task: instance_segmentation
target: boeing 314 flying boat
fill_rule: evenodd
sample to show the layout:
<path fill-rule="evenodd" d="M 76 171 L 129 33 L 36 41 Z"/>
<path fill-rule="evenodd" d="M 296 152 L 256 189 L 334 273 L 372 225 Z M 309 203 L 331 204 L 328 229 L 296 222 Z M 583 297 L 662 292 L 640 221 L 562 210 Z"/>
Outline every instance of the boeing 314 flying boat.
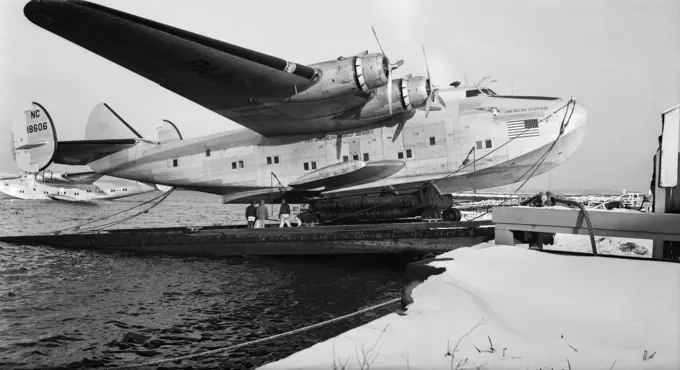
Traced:
<path fill-rule="evenodd" d="M 96 106 L 88 119 L 84 141 L 58 141 L 52 119 L 37 102 L 30 108 L 36 117 L 27 121 L 26 142 L 13 141 L 15 153 L 23 152 L 26 168 L 45 168 L 51 163 L 87 165 L 96 173 L 222 195 L 224 203 L 243 203 L 261 199 L 273 202 L 309 203 L 321 221 L 339 218 L 393 218 L 417 216 L 427 211 L 449 209 L 453 200 L 444 194 L 513 184 L 544 172 L 562 163 L 578 148 L 586 130 L 587 110 L 574 100 L 554 97 L 500 95 L 484 85 L 463 86 L 457 81 L 442 89 L 432 84 L 428 67 L 426 76 L 393 76 L 404 61 L 390 62 L 376 36 L 381 53 L 364 52 L 310 65 L 299 64 L 85 1 L 30 1 L 24 8 L 25 17 L 37 25 L 243 126 L 241 129 L 185 140 L 175 125 L 165 121 L 158 141 L 145 140 L 105 102 Z"/>
<path fill-rule="evenodd" d="M 136 181 L 117 179 L 101 175 L 93 172 L 67 173 L 56 171 L 44 171 L 37 173 L 27 173 L 15 175 L 0 175 L 0 192 L 14 198 L 26 200 L 54 200 L 76 202 L 86 202 L 98 200 L 112 200 L 152 192 L 158 190 L 167 191 L 171 188 L 163 187 L 158 188 L 153 184 L 147 184 Z"/>

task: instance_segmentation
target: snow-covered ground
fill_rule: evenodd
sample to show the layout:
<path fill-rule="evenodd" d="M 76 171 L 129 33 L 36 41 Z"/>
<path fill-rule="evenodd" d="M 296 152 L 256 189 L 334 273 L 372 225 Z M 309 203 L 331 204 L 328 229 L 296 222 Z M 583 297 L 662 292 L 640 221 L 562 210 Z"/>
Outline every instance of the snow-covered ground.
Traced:
<path fill-rule="evenodd" d="M 433 266 L 447 268 L 444 273 L 430 277 L 411 291 L 414 301 L 403 316 L 393 313 L 273 363 L 265 365 L 262 369 L 512 369 L 680 369 L 680 264 L 651 261 L 556 255 L 530 250 L 525 246 L 496 246 L 491 242 L 468 248 L 457 249 L 440 256 L 454 258 L 450 261 L 432 262 Z"/>

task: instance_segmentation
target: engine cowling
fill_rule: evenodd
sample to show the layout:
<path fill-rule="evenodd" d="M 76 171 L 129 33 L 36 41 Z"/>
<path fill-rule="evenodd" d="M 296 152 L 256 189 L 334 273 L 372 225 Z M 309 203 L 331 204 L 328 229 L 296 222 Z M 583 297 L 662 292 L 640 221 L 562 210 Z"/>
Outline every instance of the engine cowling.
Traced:
<path fill-rule="evenodd" d="M 309 66 L 317 70 L 318 81 L 313 85 L 305 90 L 294 95 L 289 98 L 289 102 L 305 102 L 320 101 L 351 94 L 361 91 L 368 93 L 372 90 L 387 84 L 390 73 L 390 66 L 388 58 L 378 53 L 356 56 L 316 64 Z"/>
<path fill-rule="evenodd" d="M 390 104 L 392 107 L 392 114 L 408 112 L 425 104 L 427 98 L 430 92 L 430 86 L 429 82 L 425 77 L 417 76 L 415 77 L 407 76 L 400 79 L 396 79 L 392 81 L 392 101 L 388 102 L 388 85 L 382 86 L 374 90 L 372 98 L 362 107 L 360 116 L 364 118 L 386 116 L 390 114 Z"/>
<path fill-rule="evenodd" d="M 427 98 L 430 93 L 431 89 L 429 81 L 425 77 L 419 76 L 414 77 L 407 77 L 403 78 L 400 84 L 401 90 L 401 98 L 405 108 L 412 109 L 411 107 L 419 107 L 425 104 Z"/>

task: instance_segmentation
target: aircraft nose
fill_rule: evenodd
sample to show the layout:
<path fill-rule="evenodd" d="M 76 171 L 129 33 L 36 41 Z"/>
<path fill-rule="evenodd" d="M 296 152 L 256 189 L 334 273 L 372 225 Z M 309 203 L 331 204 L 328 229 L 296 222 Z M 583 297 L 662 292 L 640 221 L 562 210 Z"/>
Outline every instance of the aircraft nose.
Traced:
<path fill-rule="evenodd" d="M 580 128 L 586 125 L 588 117 L 588 113 L 586 107 L 576 101 L 573 105 L 573 111 L 566 127 L 566 131 L 572 131 L 576 129 Z"/>

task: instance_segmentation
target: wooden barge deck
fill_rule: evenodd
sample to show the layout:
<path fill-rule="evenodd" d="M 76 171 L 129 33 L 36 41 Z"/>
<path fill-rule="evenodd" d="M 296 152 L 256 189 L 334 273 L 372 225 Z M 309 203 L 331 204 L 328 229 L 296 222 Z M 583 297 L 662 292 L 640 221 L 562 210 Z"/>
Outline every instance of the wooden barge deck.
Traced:
<path fill-rule="evenodd" d="M 328 255 L 333 254 L 383 254 L 445 252 L 461 247 L 471 246 L 494 238 L 494 227 L 492 221 L 475 221 L 471 222 L 422 222 L 356 225 L 299 227 L 287 228 L 269 227 L 261 229 L 248 229 L 243 227 L 225 226 L 152 228 L 140 229 L 116 229 L 98 232 L 9 236 L 0 237 L 1 242 L 25 245 L 42 245 L 65 248 L 103 250 L 121 250 L 146 253 L 158 253 L 188 255 L 234 256 Z"/>

